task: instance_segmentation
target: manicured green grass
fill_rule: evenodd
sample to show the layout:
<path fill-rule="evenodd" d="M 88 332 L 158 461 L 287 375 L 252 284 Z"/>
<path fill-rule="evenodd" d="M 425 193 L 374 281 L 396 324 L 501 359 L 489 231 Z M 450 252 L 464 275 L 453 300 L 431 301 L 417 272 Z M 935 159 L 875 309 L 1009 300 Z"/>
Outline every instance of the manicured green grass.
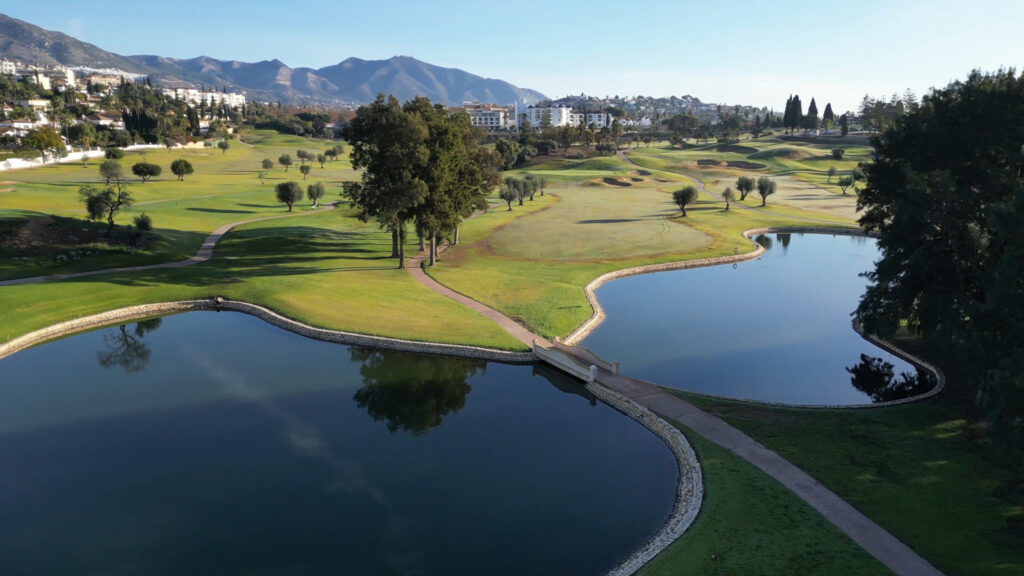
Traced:
<path fill-rule="evenodd" d="M 902 406 L 856 410 L 817 410 L 777 408 L 708 398 L 673 390 L 672 392 L 726 420 L 810 474 L 911 547 L 946 574 L 1024 574 L 1024 497 L 1013 488 L 1017 480 L 995 461 L 987 449 L 976 442 L 980 436 L 960 409 L 937 399 Z M 737 511 L 732 520 L 737 525 L 747 524 L 746 511 Z"/>
<path fill-rule="evenodd" d="M 212 148 L 186 149 L 157 149 L 127 153 L 122 162 L 136 204 L 115 219 L 119 225 L 130 224 L 135 215 L 144 212 L 151 216 L 154 226 L 153 239 L 145 249 L 132 253 L 119 247 L 93 246 L 86 250 L 98 253 L 75 260 L 59 257 L 55 254 L 26 254 L 0 250 L 0 279 L 156 263 L 184 259 L 194 254 L 207 234 L 223 224 L 237 221 L 283 214 L 287 209 L 275 201 L 273 188 L 279 181 L 294 180 L 301 184 L 323 181 L 329 194 L 322 202 L 337 200 L 341 182 L 358 178 L 345 157 L 321 167 L 317 162 L 305 182 L 295 165 L 287 174 L 280 165 L 269 171 L 262 186 L 256 176 L 264 157 L 275 161 L 282 152 L 294 155 L 298 148 L 319 152 L 333 143 L 260 132 L 251 136 L 265 144 L 258 147 L 236 141 L 226 153 Z M 79 163 L 5 172 L 0 213 L 0 218 L 50 214 L 83 219 L 84 209 L 76 191 L 83 185 L 103 185 L 98 169 L 101 160 L 93 160 L 85 168 Z M 143 160 L 163 166 L 164 172 L 159 178 L 143 184 L 130 175 L 130 165 Z M 179 183 L 168 167 L 176 158 L 189 159 L 196 172 Z M 308 204 L 304 203 L 297 210 L 309 210 Z"/>
<path fill-rule="evenodd" d="M 705 494 L 700 514 L 688 531 L 638 573 L 643 576 L 690 574 L 775 575 L 788 574 L 829 576 L 839 574 L 859 575 L 888 574 L 892 573 L 828 522 L 820 514 L 781 485 L 745 461 L 677 424 L 686 435 L 698 454 L 704 479 Z"/>
<path fill-rule="evenodd" d="M 665 144 L 631 150 L 628 154 L 633 161 L 649 169 L 692 175 L 702 180 L 709 189 L 721 193 L 727 187 L 735 187 L 735 180 L 741 176 L 757 177 L 769 175 L 778 183 L 778 191 L 768 199 L 768 209 L 796 216 L 851 222 L 858 217 L 855 209 L 856 195 L 843 195 L 837 185 L 838 176 L 829 183 L 827 173 L 829 166 L 835 166 L 841 175 L 847 173 L 861 161 L 868 160 L 870 149 L 864 147 L 835 145 L 846 149 L 846 157 L 841 162 L 831 158 L 831 146 L 784 142 L 774 139 L 753 139 L 742 142 L 741 147 L 758 152 L 738 153 L 731 148 L 713 144 L 681 149 Z M 744 204 L 758 207 L 762 201 L 755 191 Z"/>
<path fill-rule="evenodd" d="M 753 247 L 739 235 L 742 231 L 761 226 L 809 224 L 783 216 L 765 215 L 735 209 L 725 212 L 723 203 L 705 196 L 688 209 L 689 216 L 683 219 L 671 203 L 670 190 L 680 187 L 680 182 L 647 182 L 631 188 L 562 185 L 551 188 L 563 197 L 556 203 L 540 198 L 508 213 L 503 205 L 464 225 L 461 245 L 448 250 L 439 265 L 427 271 L 439 282 L 505 313 L 546 337 L 565 336 L 593 313 L 581 287 L 603 273 L 634 266 L 748 252 Z M 617 170 L 602 173 L 605 177 L 631 173 Z M 606 220 L 599 227 L 586 222 Z"/>
<path fill-rule="evenodd" d="M 134 304 L 219 296 L 263 304 L 287 316 L 320 327 L 415 340 L 480 345 L 503 349 L 525 349 L 521 344 L 484 317 L 420 286 L 390 258 L 390 236 L 370 224 L 359 223 L 348 210 L 341 209 L 295 219 L 282 219 L 251 224 L 229 234 L 218 247 L 211 262 L 190 267 L 104 275 L 33 285 L 0 287 L 0 339 L 5 340 L 60 321 Z"/>

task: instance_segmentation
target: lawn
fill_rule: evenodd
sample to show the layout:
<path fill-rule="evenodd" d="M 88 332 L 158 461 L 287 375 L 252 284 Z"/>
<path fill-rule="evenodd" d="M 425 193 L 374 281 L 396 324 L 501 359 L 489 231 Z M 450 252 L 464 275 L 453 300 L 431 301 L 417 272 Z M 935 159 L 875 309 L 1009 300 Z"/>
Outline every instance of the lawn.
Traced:
<path fill-rule="evenodd" d="M 628 152 L 630 159 L 645 168 L 695 176 L 711 190 L 720 193 L 727 187 L 735 188 L 735 180 L 741 176 L 758 177 L 768 175 L 777 182 L 778 191 L 768 199 L 768 210 L 783 211 L 791 216 L 848 222 L 852 222 L 858 218 L 855 208 L 856 196 L 851 193 L 844 196 L 837 184 L 838 176 L 828 183 L 828 167 L 835 166 L 840 175 L 847 173 L 861 161 L 868 160 L 870 149 L 864 147 L 835 145 L 844 149 L 846 154 L 843 160 L 833 160 L 830 146 L 780 141 L 776 138 L 744 140 L 741 145 L 726 145 L 710 144 L 682 149 L 663 143 L 650 147 L 641 147 Z M 744 204 L 759 207 L 762 202 L 755 190 Z"/>
<path fill-rule="evenodd" d="M 320 327 L 415 340 L 482 345 L 503 349 L 523 349 L 522 345 L 484 317 L 422 287 L 404 271 L 398 270 L 390 254 L 390 236 L 370 224 L 359 223 L 345 208 L 296 219 L 283 219 L 250 224 L 229 235 L 218 247 L 211 262 L 185 268 L 102 275 L 34 285 L 0 287 L 0 338 L 7 339 L 60 321 L 125 306 L 144 303 L 221 296 L 265 305 L 287 316 Z"/>
<path fill-rule="evenodd" d="M 259 132 L 252 137 L 266 144 L 259 147 L 236 141 L 226 153 L 213 148 L 135 151 L 127 153 L 121 163 L 128 175 L 132 164 L 145 160 L 162 166 L 163 174 L 145 184 L 129 174 L 127 183 L 136 203 L 117 217 L 117 225 L 129 224 L 136 215 L 145 212 L 152 218 L 155 229 L 149 244 L 142 250 L 132 251 L 122 244 L 111 244 L 101 241 L 77 248 L 31 251 L 0 247 L 0 279 L 147 264 L 184 259 L 194 254 L 207 234 L 222 225 L 236 221 L 280 215 L 287 209 L 275 201 L 273 187 L 278 181 L 295 180 L 303 184 L 321 180 L 327 187 L 327 202 L 336 200 L 342 181 L 358 178 L 345 157 L 321 167 L 315 163 L 306 183 L 295 165 L 287 172 L 277 164 L 267 175 L 262 185 L 256 174 L 264 157 L 276 161 L 279 154 L 290 153 L 294 158 L 296 149 L 322 150 L 328 143 Z M 98 169 L 101 160 L 91 160 L 87 166 L 78 163 L 4 172 L 0 195 L 0 242 L 3 234 L 2 224 L 50 215 L 78 220 L 84 218 L 84 209 L 77 192 L 82 185 L 103 185 Z M 196 172 L 180 183 L 168 168 L 172 160 L 184 157 L 193 164 Z M 88 226 L 83 223 L 70 228 L 59 226 L 59 233 L 77 233 Z M 297 210 L 309 210 L 309 205 L 304 202 Z"/>
<path fill-rule="evenodd" d="M 892 573 L 826 520 L 819 513 L 780 484 L 737 456 L 676 424 L 685 433 L 698 454 L 704 479 L 704 499 L 700 514 L 688 531 L 640 571 L 641 576 L 688 574 L 774 575 L 780 574 L 823 575 L 847 574 L 863 576 Z"/>
<path fill-rule="evenodd" d="M 671 191 L 686 183 L 679 176 L 663 173 L 645 175 L 616 158 L 601 158 L 605 171 L 586 170 L 573 182 L 557 182 L 549 187 L 549 194 L 508 212 L 503 205 L 464 225 L 461 244 L 445 253 L 439 265 L 427 271 L 439 282 L 505 313 L 544 337 L 565 336 L 593 313 L 581 287 L 603 273 L 634 266 L 733 254 L 752 250 L 752 244 L 742 238 L 741 231 L 757 227 L 815 225 L 811 222 L 793 219 L 784 211 L 761 213 L 733 209 L 725 212 L 723 203 L 706 194 L 688 209 L 689 217 L 683 218 L 671 200 Z M 519 171 L 533 173 L 540 167 L 542 175 L 557 171 L 558 159 L 551 159 Z M 605 179 L 614 179 L 621 184 L 607 184 Z"/>
<path fill-rule="evenodd" d="M 1024 498 L 1014 484 L 1020 482 L 1001 466 L 980 439 L 984 436 L 958 408 L 939 399 L 899 406 L 858 410 L 816 410 L 780 408 L 707 398 L 675 390 L 669 391 L 724 419 L 813 476 L 922 555 L 946 574 L 983 575 L 1024 574 Z M 746 511 L 739 511 L 734 521 L 747 523 Z"/>

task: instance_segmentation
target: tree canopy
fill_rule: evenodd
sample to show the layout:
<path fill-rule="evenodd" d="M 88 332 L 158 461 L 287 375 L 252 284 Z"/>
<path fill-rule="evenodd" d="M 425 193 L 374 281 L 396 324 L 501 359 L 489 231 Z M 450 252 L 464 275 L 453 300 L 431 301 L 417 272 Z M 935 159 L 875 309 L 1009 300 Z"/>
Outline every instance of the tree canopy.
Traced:
<path fill-rule="evenodd" d="M 162 172 L 162 168 L 158 165 L 152 163 L 142 162 L 132 165 L 132 173 L 140 178 L 143 184 L 152 178 L 159 176 Z"/>
<path fill-rule="evenodd" d="M 1024 78 L 1009 70 L 986 75 L 976 71 L 966 80 L 932 92 L 911 112 L 897 118 L 874 140 L 874 161 L 864 166 L 868 183 L 858 199 L 862 227 L 879 234 L 880 259 L 866 276 L 871 282 L 855 313 L 867 330 L 886 337 L 903 325 L 922 336 L 929 349 L 957 376 L 949 381 L 961 383 L 960 396 L 970 402 L 977 400 L 990 411 L 994 439 L 1019 456 L 1024 450 L 1024 285 L 1024 234 L 1020 225 L 1024 220 Z"/>
<path fill-rule="evenodd" d="M 291 181 L 279 183 L 275 187 L 275 195 L 278 201 L 287 205 L 290 213 L 294 204 L 303 199 L 303 189 L 297 182 Z"/>
<path fill-rule="evenodd" d="M 179 181 L 183 181 L 185 176 L 194 173 L 194 169 L 191 163 L 185 159 L 177 159 L 171 163 L 171 172 L 176 175 Z"/>

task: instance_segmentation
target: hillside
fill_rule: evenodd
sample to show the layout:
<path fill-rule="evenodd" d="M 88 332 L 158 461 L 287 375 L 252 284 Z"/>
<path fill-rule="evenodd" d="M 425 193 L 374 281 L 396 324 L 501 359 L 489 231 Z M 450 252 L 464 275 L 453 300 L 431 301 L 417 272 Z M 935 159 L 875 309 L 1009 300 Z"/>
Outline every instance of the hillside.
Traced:
<path fill-rule="evenodd" d="M 391 93 L 403 101 L 422 94 L 433 101 L 453 106 L 472 100 L 503 104 L 515 102 L 530 104 L 547 98 L 537 91 L 520 88 L 502 80 L 486 78 L 458 69 L 440 67 L 405 56 L 398 56 L 385 60 L 345 59 L 337 64 L 318 69 L 290 67 L 277 59 L 252 63 L 201 56 L 189 59 L 179 59 L 156 55 L 121 56 L 57 31 L 50 31 L 0 13 L 0 56 L 29 64 L 121 69 L 127 72 L 151 75 L 156 81 L 233 88 L 245 91 L 250 99 L 280 101 L 288 103 L 315 102 L 334 104 L 357 104 L 371 101 L 380 92 Z"/>

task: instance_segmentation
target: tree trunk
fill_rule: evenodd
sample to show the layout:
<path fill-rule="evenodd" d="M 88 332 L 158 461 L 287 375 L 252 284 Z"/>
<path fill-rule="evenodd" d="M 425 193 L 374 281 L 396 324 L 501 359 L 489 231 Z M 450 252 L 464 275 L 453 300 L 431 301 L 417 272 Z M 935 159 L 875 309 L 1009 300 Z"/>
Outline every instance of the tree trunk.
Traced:
<path fill-rule="evenodd" d="M 405 266 L 404 254 L 405 234 L 404 226 L 400 225 L 398 234 L 399 242 L 399 269 L 404 270 Z"/>
<path fill-rule="evenodd" d="M 681 206 L 682 217 L 687 217 L 685 206 L 683 206 L 682 208 Z"/>
<path fill-rule="evenodd" d="M 430 257 L 430 266 L 432 267 L 436 264 L 437 248 L 437 237 L 436 232 L 431 232 Z"/>
<path fill-rule="evenodd" d="M 426 249 L 424 236 L 418 233 L 417 233 L 419 244 L 419 251 L 423 251 Z"/>
<path fill-rule="evenodd" d="M 392 250 L 391 257 L 395 258 L 399 257 L 399 248 L 398 231 L 397 227 L 392 230 Z"/>
<path fill-rule="evenodd" d="M 453 245 L 458 245 L 460 236 L 459 237 L 460 229 L 460 225 L 456 225 L 454 234 L 454 238 Z"/>

